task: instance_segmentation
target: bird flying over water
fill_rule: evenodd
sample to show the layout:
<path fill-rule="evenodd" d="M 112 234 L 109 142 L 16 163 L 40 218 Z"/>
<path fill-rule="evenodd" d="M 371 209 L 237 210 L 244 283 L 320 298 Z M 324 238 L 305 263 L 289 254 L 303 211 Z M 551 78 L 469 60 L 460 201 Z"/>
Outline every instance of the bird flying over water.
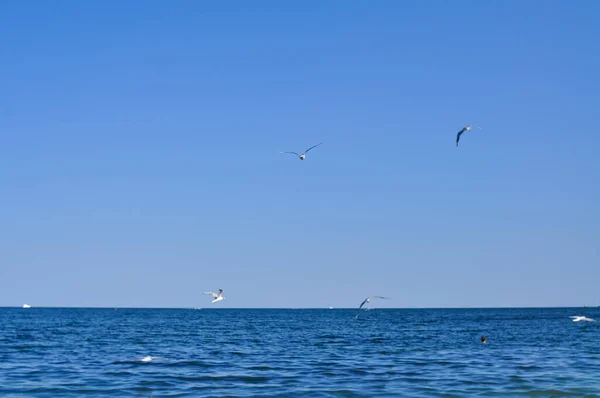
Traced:
<path fill-rule="evenodd" d="M 369 296 L 371 297 L 367 297 L 360 305 L 358 309 L 359 311 L 355 317 L 355 319 L 358 318 L 360 311 L 364 305 L 370 303 L 372 299 L 376 298 L 383 299 L 388 299 L 387 297 L 379 296 Z"/>
<path fill-rule="evenodd" d="M 301 154 L 299 154 L 295 152 L 280 152 L 283 154 L 293 154 L 299 157 L 300 160 L 304 160 L 306 156 L 306 153 L 312 149 L 322 144 L 323 143 L 319 143 L 319 144 L 313 146 L 307 149 Z"/>
<path fill-rule="evenodd" d="M 457 133 L 456 141 L 456 145 L 458 148 L 459 141 L 461 136 L 464 132 L 468 132 L 471 131 L 472 127 L 471 123 L 470 125 L 466 126 Z M 480 130 L 481 128 L 482 127 L 477 126 Z"/>
<path fill-rule="evenodd" d="M 571 316 L 568 318 L 572 318 L 573 320 L 573 322 L 577 322 L 584 321 L 593 322 L 594 320 L 590 318 L 588 318 L 584 316 Z"/>
<path fill-rule="evenodd" d="M 214 303 L 221 301 L 225 299 L 223 296 L 223 289 L 219 289 L 219 291 L 218 293 L 210 292 L 205 292 L 202 294 L 214 296 L 212 297 L 215 299 L 211 302 Z"/>
<path fill-rule="evenodd" d="M 468 125 L 462 129 L 457 133 L 456 141 L 456 145 L 458 148 L 458 144 L 461 136 L 464 132 L 467 132 L 471 130 L 472 129 L 472 125 Z"/>

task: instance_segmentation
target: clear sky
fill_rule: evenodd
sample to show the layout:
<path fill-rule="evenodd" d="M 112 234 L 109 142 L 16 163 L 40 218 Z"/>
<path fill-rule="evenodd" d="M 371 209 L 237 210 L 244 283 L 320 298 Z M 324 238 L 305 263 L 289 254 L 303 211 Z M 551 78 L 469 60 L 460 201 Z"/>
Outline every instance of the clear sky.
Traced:
<path fill-rule="evenodd" d="M 210 1 L 70 1 L 0 1 L 0 305 L 77 306 L 208 307 L 211 299 L 200 292 L 225 288 L 225 307 L 354 307 L 369 295 L 386 295 L 394 300 L 375 303 L 382 307 L 549 306 L 600 305 L 600 130 L 600 1 Z M 299 151 L 323 141 L 303 162 L 279 151 Z M 459 149 L 455 147 L 456 132 L 470 122 L 483 127 L 462 135 Z"/>

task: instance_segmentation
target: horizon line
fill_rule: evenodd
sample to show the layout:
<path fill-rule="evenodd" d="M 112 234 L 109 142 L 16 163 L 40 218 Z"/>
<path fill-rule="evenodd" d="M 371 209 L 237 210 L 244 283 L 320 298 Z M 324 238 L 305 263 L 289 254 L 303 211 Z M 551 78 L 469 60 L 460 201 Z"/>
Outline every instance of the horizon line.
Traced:
<path fill-rule="evenodd" d="M 179 309 L 183 310 L 194 309 L 208 309 L 231 310 L 310 310 L 319 310 L 323 309 L 332 310 L 336 309 L 341 310 L 356 310 L 356 307 L 219 307 L 215 306 L 201 307 L 139 307 L 135 306 L 131 307 L 107 306 L 32 306 L 28 309 L 34 308 L 53 309 L 144 309 Z M 433 310 L 442 309 L 521 309 L 545 309 L 568 308 L 600 308 L 600 305 L 594 306 L 582 305 L 584 306 L 517 306 L 511 307 L 501 306 L 479 307 L 378 307 L 370 308 L 370 310 L 378 309 L 379 310 L 420 310 L 429 309 Z M 7 308 L 18 308 L 23 309 L 22 305 L 20 306 L 4 306 L 0 305 L 0 309 Z"/>

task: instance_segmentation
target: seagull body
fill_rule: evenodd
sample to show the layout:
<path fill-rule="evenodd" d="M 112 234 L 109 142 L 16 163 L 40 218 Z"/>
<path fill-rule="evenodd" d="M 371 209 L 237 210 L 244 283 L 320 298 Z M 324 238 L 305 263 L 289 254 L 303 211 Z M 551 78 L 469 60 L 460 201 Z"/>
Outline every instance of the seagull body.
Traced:
<path fill-rule="evenodd" d="M 219 289 L 219 291 L 218 293 L 210 292 L 205 292 L 202 294 L 214 296 L 212 297 L 215 299 L 211 302 L 214 303 L 221 301 L 225 299 L 223 296 L 223 289 Z"/>
<path fill-rule="evenodd" d="M 594 320 L 590 318 L 588 318 L 584 316 L 571 316 L 569 317 L 573 319 L 573 322 L 578 322 L 582 321 L 593 322 Z"/>
<path fill-rule="evenodd" d="M 306 156 L 306 153 L 312 149 L 322 144 L 323 143 L 319 143 L 319 144 L 313 146 L 304 151 L 302 154 L 299 154 L 295 152 L 280 152 L 283 154 L 293 154 L 299 157 L 300 160 L 304 160 Z"/>
<path fill-rule="evenodd" d="M 371 297 L 367 297 L 360 305 L 358 309 L 359 311 L 356 316 L 355 319 L 358 318 L 360 311 L 364 305 L 370 303 L 372 299 L 376 298 L 383 299 L 388 299 L 387 297 L 379 296 L 369 296 Z"/>

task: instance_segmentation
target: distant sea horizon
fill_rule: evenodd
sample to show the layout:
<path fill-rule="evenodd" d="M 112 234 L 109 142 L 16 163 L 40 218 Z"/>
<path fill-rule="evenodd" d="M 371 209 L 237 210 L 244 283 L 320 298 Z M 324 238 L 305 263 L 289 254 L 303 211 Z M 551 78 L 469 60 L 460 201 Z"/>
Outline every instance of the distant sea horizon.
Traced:
<path fill-rule="evenodd" d="M 194 309 L 198 308 L 207 309 L 225 309 L 248 310 L 261 310 L 312 309 L 320 310 L 323 309 L 343 309 L 356 310 L 358 306 L 354 307 L 330 307 L 326 306 L 322 307 L 227 307 L 216 305 L 208 305 L 204 307 L 152 307 L 130 306 L 42 306 L 32 305 L 28 303 L 24 303 L 20 305 L 0 305 L 0 308 L 22 308 L 23 304 L 31 305 L 31 308 L 39 308 L 58 309 L 62 308 L 79 309 L 112 309 L 116 308 L 125 309 Z M 566 305 L 564 306 L 517 306 L 511 307 L 507 306 L 461 307 L 379 307 L 375 306 L 368 308 L 372 310 L 376 309 L 381 310 L 407 310 L 414 309 L 419 310 L 423 309 L 442 310 L 451 310 L 455 309 L 459 310 L 478 309 L 544 309 L 575 308 L 600 308 L 600 305 L 589 305 L 573 306 Z"/>

